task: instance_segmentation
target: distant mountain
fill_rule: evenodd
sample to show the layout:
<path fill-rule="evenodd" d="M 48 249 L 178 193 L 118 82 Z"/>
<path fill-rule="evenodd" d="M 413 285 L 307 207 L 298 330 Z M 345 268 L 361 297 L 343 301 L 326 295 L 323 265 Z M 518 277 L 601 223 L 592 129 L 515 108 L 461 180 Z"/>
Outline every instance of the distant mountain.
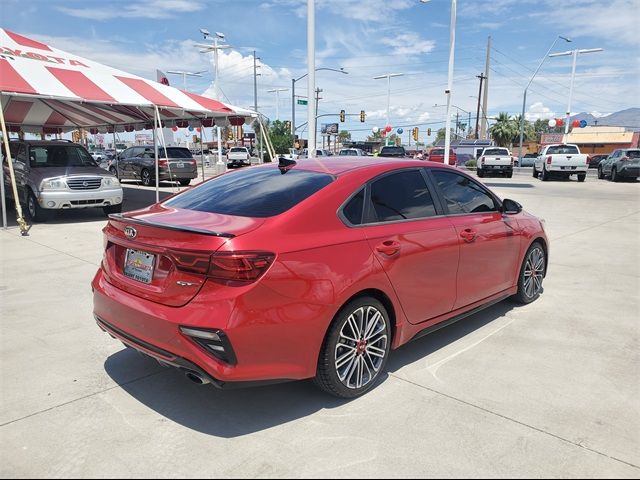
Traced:
<path fill-rule="evenodd" d="M 595 125 L 597 120 L 597 125 L 606 126 L 617 126 L 624 127 L 635 130 L 640 130 L 640 108 L 630 108 L 605 116 L 597 117 L 585 112 L 580 113 L 571 117 L 571 120 L 586 120 L 590 126 Z"/>

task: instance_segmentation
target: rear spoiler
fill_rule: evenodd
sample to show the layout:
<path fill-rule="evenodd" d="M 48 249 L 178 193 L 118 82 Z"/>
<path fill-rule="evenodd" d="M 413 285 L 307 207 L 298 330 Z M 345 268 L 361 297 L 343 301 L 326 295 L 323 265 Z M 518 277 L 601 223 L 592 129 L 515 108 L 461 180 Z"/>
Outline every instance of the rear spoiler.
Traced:
<path fill-rule="evenodd" d="M 126 216 L 122 214 L 110 214 L 108 218 L 118 221 L 124 221 L 136 224 L 177 231 L 196 233 L 204 235 L 227 238 L 234 238 L 235 235 L 227 233 L 218 232 L 186 226 L 180 226 L 145 220 Z"/>

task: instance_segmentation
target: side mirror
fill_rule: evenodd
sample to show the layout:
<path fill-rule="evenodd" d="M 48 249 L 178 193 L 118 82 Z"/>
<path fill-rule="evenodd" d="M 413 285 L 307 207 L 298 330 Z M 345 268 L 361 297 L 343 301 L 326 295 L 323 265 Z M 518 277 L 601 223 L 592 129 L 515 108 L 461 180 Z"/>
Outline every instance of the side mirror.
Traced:
<path fill-rule="evenodd" d="M 521 212 L 522 210 L 522 205 L 515 201 L 510 199 L 504 199 L 502 203 L 502 213 L 505 214 L 517 214 Z"/>

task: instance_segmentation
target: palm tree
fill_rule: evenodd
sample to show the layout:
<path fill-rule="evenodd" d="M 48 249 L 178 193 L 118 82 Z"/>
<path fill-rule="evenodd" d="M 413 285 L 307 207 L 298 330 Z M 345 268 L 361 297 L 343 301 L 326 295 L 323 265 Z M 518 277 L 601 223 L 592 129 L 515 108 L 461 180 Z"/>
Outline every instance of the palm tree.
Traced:
<path fill-rule="evenodd" d="M 496 119 L 496 123 L 490 127 L 490 134 L 498 146 L 505 147 L 509 147 L 518 130 L 518 126 L 506 112 L 501 112 Z"/>

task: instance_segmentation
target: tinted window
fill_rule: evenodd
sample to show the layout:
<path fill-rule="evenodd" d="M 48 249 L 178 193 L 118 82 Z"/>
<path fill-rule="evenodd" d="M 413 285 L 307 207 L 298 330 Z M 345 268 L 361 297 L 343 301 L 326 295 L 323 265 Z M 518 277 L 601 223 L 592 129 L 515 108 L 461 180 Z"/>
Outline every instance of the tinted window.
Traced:
<path fill-rule="evenodd" d="M 354 225 L 358 225 L 362 223 L 363 210 L 364 200 L 364 189 L 363 189 L 351 199 L 343 209 L 343 213 L 345 217 L 350 223 Z"/>
<path fill-rule="evenodd" d="M 573 145 L 559 145 L 555 146 L 548 147 L 548 148 L 546 153 L 550 155 L 557 154 L 579 154 L 579 151 L 577 147 Z"/>
<path fill-rule="evenodd" d="M 433 174 L 444 198 L 450 214 L 478 213 L 483 212 L 496 211 L 497 209 L 493 199 L 482 187 L 467 177 L 453 172 L 438 170 L 434 170 Z"/>
<path fill-rule="evenodd" d="M 496 148 L 494 149 L 486 149 L 483 154 L 484 155 L 494 156 L 495 155 L 509 155 L 509 151 L 506 149 Z"/>
<path fill-rule="evenodd" d="M 404 155 L 405 151 L 403 147 L 383 147 L 380 154 L 381 156 L 388 155 Z"/>
<path fill-rule="evenodd" d="M 288 210 L 332 182 L 333 178 L 331 175 L 303 170 L 292 169 L 283 174 L 277 167 L 242 170 L 220 176 L 199 186 L 182 193 L 165 203 L 166 206 L 206 212 L 248 217 L 268 217 L 278 215 Z"/>
<path fill-rule="evenodd" d="M 444 149 L 435 149 L 430 152 L 430 155 L 444 155 Z"/>
<path fill-rule="evenodd" d="M 244 148 L 236 147 L 230 149 L 230 152 L 238 152 L 245 153 L 248 151 Z"/>
<path fill-rule="evenodd" d="M 30 165 L 35 168 L 44 167 L 65 167 L 88 166 L 97 166 L 97 164 L 89 154 L 81 147 L 69 145 L 35 145 L 30 147 Z"/>
<path fill-rule="evenodd" d="M 379 222 L 429 217 L 436 215 L 434 204 L 426 183 L 420 172 L 415 170 L 391 174 L 373 182 L 371 188 L 371 200 L 375 216 L 374 221 Z"/>
<path fill-rule="evenodd" d="M 628 150 L 625 155 L 626 156 L 629 158 L 637 159 L 640 158 L 640 150 Z"/>

